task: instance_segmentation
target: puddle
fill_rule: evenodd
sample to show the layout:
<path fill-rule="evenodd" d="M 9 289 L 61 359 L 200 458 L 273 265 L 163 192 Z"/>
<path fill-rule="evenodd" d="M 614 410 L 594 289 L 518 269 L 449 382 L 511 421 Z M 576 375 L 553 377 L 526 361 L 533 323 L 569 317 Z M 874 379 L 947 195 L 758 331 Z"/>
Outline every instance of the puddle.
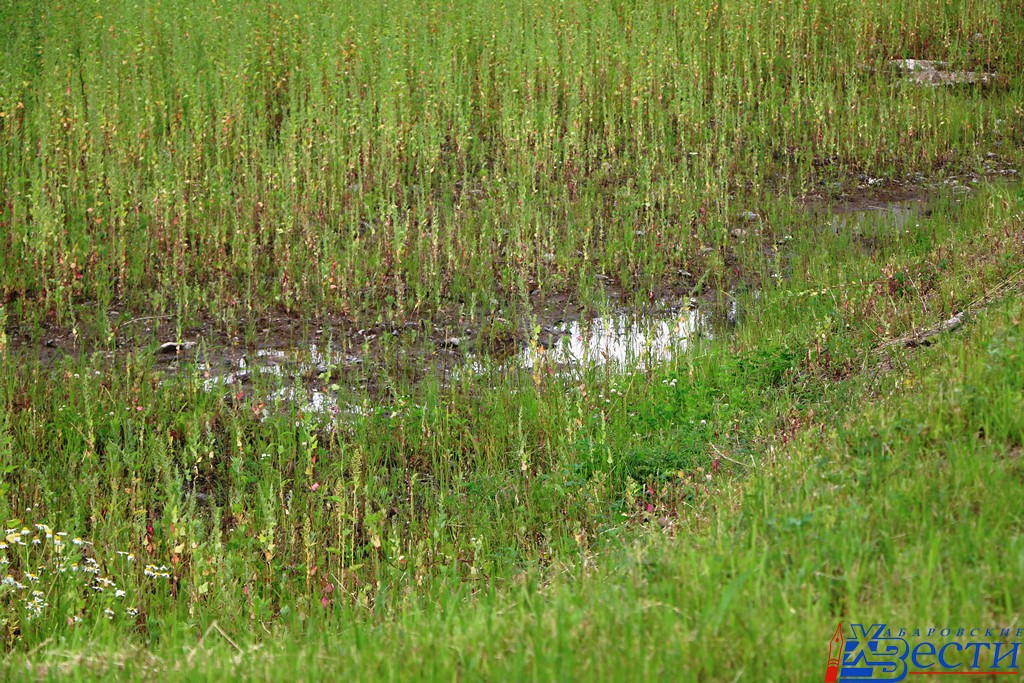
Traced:
<path fill-rule="evenodd" d="M 892 60 L 890 64 L 894 71 L 908 82 L 918 85 L 934 87 L 954 85 L 991 85 L 999 76 L 995 73 L 970 71 L 960 71 L 950 70 L 947 63 L 933 60 L 903 59 L 901 60 Z"/>
<path fill-rule="evenodd" d="M 497 380 L 499 374 L 534 373 L 542 366 L 546 373 L 571 377 L 584 369 L 602 367 L 614 371 L 645 370 L 690 350 L 698 339 L 712 339 L 736 325 L 742 312 L 736 299 L 728 295 L 706 296 L 698 303 L 687 299 L 683 289 L 672 299 L 664 300 L 653 314 L 621 311 L 587 319 L 568 312 L 568 301 L 560 319 L 547 313 L 534 343 L 526 343 L 517 322 L 498 320 L 467 327 L 463 319 L 451 319 L 443 326 L 424 328 L 417 320 L 390 327 L 382 325 L 356 330 L 326 325 L 308 333 L 318 335 L 320 344 L 299 343 L 300 335 L 293 329 L 265 333 L 266 347 L 246 350 L 237 337 L 226 343 L 196 344 L 192 341 L 169 342 L 154 346 L 158 364 L 167 375 L 197 372 L 203 390 L 249 406 L 258 418 L 293 407 L 303 414 L 331 419 L 378 413 L 391 414 L 390 404 L 407 388 L 433 375 L 442 385 L 461 380 L 484 383 Z M 825 235 L 850 236 L 857 248 L 875 249 L 884 236 L 913 229 L 931 213 L 932 199 L 919 196 L 876 201 L 859 199 L 843 203 L 806 205 L 807 210 Z M 771 277 L 784 277 L 784 256 Z M 747 222 L 763 220 L 749 211 L 740 217 Z"/>
<path fill-rule="evenodd" d="M 336 393 L 340 387 L 332 382 L 332 377 L 345 369 L 359 366 L 362 361 L 356 356 L 323 350 L 316 344 L 288 349 L 266 348 L 235 357 L 228 357 L 200 359 L 193 365 L 187 360 L 172 363 L 169 368 L 172 372 L 185 371 L 193 367 L 201 374 L 203 390 L 209 392 L 222 391 L 229 394 L 240 393 L 243 397 L 260 387 L 277 384 L 281 385 L 260 399 L 269 404 L 282 403 L 297 405 L 303 414 L 335 415 L 345 412 L 356 413 L 358 409 L 339 404 Z M 261 410 L 263 418 L 268 414 L 268 407 L 264 406 Z"/>
<path fill-rule="evenodd" d="M 203 390 L 249 407 L 258 419 L 293 409 L 316 420 L 345 419 L 377 413 L 390 414 L 402 386 L 410 386 L 433 374 L 443 384 L 465 380 L 487 384 L 516 373 L 535 373 L 542 366 L 546 373 L 572 378 L 582 371 L 598 367 L 615 371 L 646 370 L 690 350 L 698 339 L 711 339 L 736 324 L 740 313 L 736 298 L 722 294 L 697 300 L 665 300 L 651 313 L 620 311 L 597 317 L 547 318 L 533 343 L 526 343 L 515 321 L 488 325 L 449 327 L 423 338 L 412 323 L 392 329 L 380 326 L 365 330 L 317 329 L 333 343 L 298 344 L 296 336 L 285 335 L 263 348 L 246 350 L 239 346 L 194 345 L 190 342 L 166 343 L 156 348 L 158 360 L 168 374 L 198 372 Z M 825 232 L 854 235 L 860 242 L 885 232 L 907 230 L 931 211 L 923 198 L 896 201 L 858 202 L 809 208 Z M 416 340 L 409 346 L 404 341 L 407 331 Z"/>
<path fill-rule="evenodd" d="M 923 199 L 905 200 L 873 203 L 863 202 L 858 204 L 833 206 L 826 214 L 827 218 L 824 222 L 829 226 L 835 235 L 850 231 L 857 233 L 875 229 L 902 230 L 913 225 L 930 214 L 928 202 Z"/>
<path fill-rule="evenodd" d="M 641 318 L 626 314 L 597 318 L 587 321 L 575 321 L 554 327 L 551 342 L 525 348 L 517 357 L 517 365 L 530 370 L 538 364 L 548 364 L 569 368 L 580 368 L 610 365 L 618 369 L 637 368 L 645 369 L 653 363 L 663 362 L 684 351 L 698 337 L 711 338 L 708 316 L 700 311 L 686 308 L 666 318 Z"/>
<path fill-rule="evenodd" d="M 551 368 L 554 373 L 567 375 L 589 367 L 608 366 L 622 371 L 632 368 L 647 368 L 683 352 L 698 338 L 712 338 L 710 314 L 687 307 L 663 308 L 660 315 L 647 316 L 625 313 L 542 326 L 537 345 L 522 345 L 502 361 L 469 351 L 449 350 L 446 362 L 438 369 L 443 381 L 456 381 L 466 373 L 484 382 L 495 373 L 530 371 L 540 366 Z M 365 402 L 360 406 L 343 398 L 360 394 L 374 369 L 362 367 L 362 359 L 352 355 L 339 353 L 313 345 L 286 349 L 266 348 L 232 358 L 209 359 L 197 358 L 194 364 L 187 358 L 172 362 L 167 369 L 173 372 L 189 371 L 192 367 L 200 373 L 203 390 L 244 398 L 259 394 L 257 417 L 265 418 L 278 405 L 294 405 L 305 415 L 326 418 L 365 415 L 373 411 Z M 734 301 L 725 314 L 736 315 Z"/>

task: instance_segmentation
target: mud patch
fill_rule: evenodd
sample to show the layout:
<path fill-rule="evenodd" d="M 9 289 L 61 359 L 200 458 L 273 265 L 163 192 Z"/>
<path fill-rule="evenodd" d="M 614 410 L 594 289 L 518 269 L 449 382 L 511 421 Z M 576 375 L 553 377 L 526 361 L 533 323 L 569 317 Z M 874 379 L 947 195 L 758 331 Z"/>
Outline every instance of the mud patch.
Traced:
<path fill-rule="evenodd" d="M 117 346 L 98 349 L 111 358 L 126 354 L 150 354 L 157 370 L 166 377 L 194 372 L 203 389 L 232 403 L 244 403 L 259 415 L 295 409 L 303 413 L 321 415 L 365 414 L 369 409 L 396 404 L 424 380 L 435 380 L 443 385 L 473 375 L 472 382 L 488 383 L 494 373 L 546 373 L 571 377 L 588 368 L 602 367 L 614 371 L 644 370 L 690 350 L 698 340 L 723 338 L 741 320 L 743 295 L 733 296 L 704 287 L 705 280 L 680 271 L 679 279 L 664 284 L 648 310 L 620 308 L 594 316 L 566 297 L 550 296 L 527 316 L 503 318 L 494 314 L 469 320 L 454 312 L 441 313 L 428 320 L 410 320 L 359 328 L 345 320 L 306 320 L 285 316 L 251 322 L 246 339 L 220 332 L 214 323 L 184 332 L 167 316 L 150 316 L 128 320 L 113 311 L 109 329 L 116 331 Z M 894 234 L 913 229 L 931 213 L 934 199 L 922 187 L 891 188 L 882 183 L 871 190 L 876 194 L 829 203 L 811 200 L 803 204 L 824 237 L 849 237 L 855 248 L 884 249 Z M 725 266 L 733 275 L 714 285 L 755 294 L 761 279 L 745 280 L 738 259 L 729 256 L 742 241 L 758 240 L 771 264 L 771 278 L 787 277 L 786 239 L 775 240 L 769 216 L 748 210 L 738 215 L 725 244 Z M 77 335 L 64 331 L 23 346 L 26 353 L 34 350 L 44 363 L 64 356 L 81 357 L 94 353 L 79 346 Z M 602 277 L 605 302 L 623 301 L 614 283 Z"/>
<path fill-rule="evenodd" d="M 395 375 L 408 375 L 409 387 L 431 372 L 442 385 L 467 378 L 485 383 L 513 374 L 536 371 L 541 368 L 552 374 L 570 377 L 584 369 L 605 366 L 617 371 L 645 369 L 685 352 L 696 340 L 713 338 L 712 319 L 724 326 L 735 320 L 736 302 L 713 307 L 709 300 L 704 311 L 692 301 L 683 306 L 662 305 L 655 314 L 623 312 L 590 318 L 584 317 L 542 324 L 531 342 L 506 341 L 497 352 L 485 334 L 480 341 L 467 335 L 464 339 L 449 338 L 436 349 L 418 347 L 388 359 L 334 350 L 330 344 L 293 345 L 287 348 L 263 348 L 238 353 L 199 349 L 194 358 L 180 357 L 166 364 L 167 373 L 198 372 L 203 390 L 221 394 L 229 401 L 246 401 L 259 407 L 253 413 L 262 418 L 277 410 L 292 408 L 305 415 L 333 418 L 361 415 L 387 407 L 402 392 Z"/>

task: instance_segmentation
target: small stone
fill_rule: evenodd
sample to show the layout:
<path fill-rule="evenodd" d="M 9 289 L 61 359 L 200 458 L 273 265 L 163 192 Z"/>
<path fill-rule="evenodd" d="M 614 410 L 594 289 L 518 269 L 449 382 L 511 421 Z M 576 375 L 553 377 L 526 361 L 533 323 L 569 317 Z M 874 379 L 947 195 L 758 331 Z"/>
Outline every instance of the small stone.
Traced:
<path fill-rule="evenodd" d="M 166 355 L 177 354 L 189 350 L 195 346 L 195 342 L 164 342 L 157 349 L 157 353 Z"/>

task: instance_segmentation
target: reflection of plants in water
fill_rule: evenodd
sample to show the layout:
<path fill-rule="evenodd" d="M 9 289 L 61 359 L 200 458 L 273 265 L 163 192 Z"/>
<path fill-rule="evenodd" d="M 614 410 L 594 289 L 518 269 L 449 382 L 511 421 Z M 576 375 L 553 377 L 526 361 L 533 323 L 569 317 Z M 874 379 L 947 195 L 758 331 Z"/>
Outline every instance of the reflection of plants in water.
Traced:
<path fill-rule="evenodd" d="M 596 318 L 586 321 L 576 321 L 558 327 L 550 340 L 550 346 L 532 344 L 522 351 L 521 361 L 523 366 L 531 367 L 540 362 L 565 366 L 587 366 L 610 365 L 624 371 L 633 368 L 646 367 L 653 363 L 666 361 L 687 347 L 693 339 L 709 337 L 707 317 L 695 311 L 683 311 L 663 318 L 626 314 Z"/>

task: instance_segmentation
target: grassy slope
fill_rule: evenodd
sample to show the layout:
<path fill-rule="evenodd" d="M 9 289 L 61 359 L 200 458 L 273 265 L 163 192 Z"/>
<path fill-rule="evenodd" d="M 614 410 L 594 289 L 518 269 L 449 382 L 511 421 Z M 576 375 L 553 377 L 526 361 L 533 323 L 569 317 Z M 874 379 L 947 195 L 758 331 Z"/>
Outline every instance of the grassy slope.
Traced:
<path fill-rule="evenodd" d="M 169 376 L 145 350 L 41 364 L 0 342 L 0 516 L 11 529 L 38 521 L 86 540 L 61 552 L 96 564 L 127 596 L 83 589 L 81 573 L 56 575 L 52 543 L 3 548 L 8 572 L 30 588 L 0 587 L 5 674 L 27 677 L 26 660 L 52 674 L 222 677 L 227 672 L 272 676 L 452 678 L 659 677 L 801 681 L 821 676 L 824 642 L 839 619 L 1008 624 L 1019 620 L 1020 418 L 1019 296 L 1012 291 L 932 348 L 877 354 L 876 345 L 947 318 L 1014 277 L 1024 259 L 1024 201 L 1018 188 L 983 187 L 962 206 L 945 197 L 927 222 L 857 237 L 826 232 L 790 202 L 763 193 L 844 187 L 857 175 L 933 178 L 1021 160 L 1021 14 L 1015 3 L 740 2 L 728 13 L 695 1 L 677 11 L 647 3 L 491 3 L 469 13 L 443 3 L 352 8 L 299 2 L 223 8 L 183 1 L 46 7 L 25 1 L 0 10 L 0 296 L 0 322 L 38 336 L 52 323 L 74 326 L 83 341 L 111 347 L 132 316 L 168 313 L 185 325 L 208 313 L 230 330 L 280 310 L 366 322 L 494 313 L 513 319 L 548 294 L 600 300 L 597 275 L 608 276 L 639 302 L 684 270 L 733 292 L 747 315 L 735 334 L 644 373 L 586 372 L 569 386 L 544 372 L 413 386 L 403 379 L 401 339 L 383 363 L 378 411 L 326 427 L 293 412 L 254 420 L 255 397 L 231 400 L 203 389 L 199 372 Z M 1005 79 L 990 90 L 910 87 L 886 73 L 887 58 L 947 58 L 957 67 L 998 69 Z M 736 240 L 737 211 L 758 208 L 761 234 Z M 49 606 L 33 620 L 25 602 L 38 584 Z M 168 578 L 146 576 L 145 563 L 168 567 Z"/>
<path fill-rule="evenodd" d="M 465 504 L 440 539 L 428 532 L 452 498 L 437 495 L 422 514 L 396 513 L 408 522 L 381 528 L 382 548 L 364 541 L 360 553 L 332 565 L 330 501 L 307 492 L 290 522 L 259 495 L 260 485 L 235 480 L 228 498 L 241 497 L 257 530 L 278 517 L 276 561 L 267 563 L 245 528 L 222 536 L 209 529 L 209 513 L 191 506 L 170 514 L 181 481 L 154 481 L 132 494 L 161 510 L 154 556 L 140 545 L 142 519 L 113 512 L 126 473 L 72 485 L 58 468 L 7 495 L 58 514 L 72 530 L 93 527 L 97 556 L 125 546 L 144 557 L 168 558 L 177 539 L 187 541 L 178 598 L 164 585 L 127 572 L 117 577 L 146 608 L 145 627 L 103 619 L 97 603 L 83 606 L 84 625 L 65 629 L 59 609 L 36 626 L 22 620 L 22 638 L 9 662 L 20 672 L 24 649 L 39 645 L 50 672 L 113 673 L 99 655 L 66 654 L 109 651 L 130 676 L 178 665 L 186 676 L 222 676 L 224 669 L 276 677 L 334 675 L 340 670 L 381 677 L 565 678 L 580 672 L 607 678 L 672 675 L 721 680 L 804 680 L 820 675 L 824 644 L 837 620 L 891 621 L 903 625 L 1015 624 L 1018 619 L 1021 503 L 1012 485 L 1020 480 L 1021 411 L 1020 298 L 1012 292 L 977 313 L 966 327 L 930 347 L 879 354 L 876 343 L 960 310 L 1003 281 L 1018 282 L 1024 225 L 1018 191 L 993 187 L 955 211 L 883 240 L 877 261 L 840 243 L 824 249 L 798 247 L 815 232 L 796 232 L 789 284 L 767 292 L 730 349 L 716 347 L 651 372 L 637 395 L 627 389 L 623 409 L 590 426 L 587 444 L 603 436 L 614 461 L 602 469 L 604 451 L 581 482 L 556 474 L 582 462 L 577 440 L 551 447 L 549 458 L 522 471 L 516 444 L 451 471 L 447 484 Z M 476 427 L 479 435 L 511 429 L 527 434 L 525 451 L 538 456 L 544 421 L 570 420 L 578 411 L 552 402 L 565 391 L 542 385 L 510 400 L 548 407 L 512 422 L 499 408 Z M 649 453 L 659 441 L 691 457 L 678 465 L 686 475 L 647 479 L 656 495 L 638 493 L 621 453 Z M 755 455 L 752 467 L 711 476 L 708 448 L 687 446 L 694 430 L 685 418 L 704 414 L 711 424 L 707 440 L 739 459 Z M 135 451 L 136 477 L 189 463 L 186 450 L 160 454 L 121 438 L 122 458 Z M 334 578 L 345 573 L 364 580 L 348 600 L 334 593 L 324 609 L 322 584 L 305 578 L 314 562 Z M 241 656 L 214 630 L 188 663 L 184 658 L 214 621 L 246 653 Z M 301 448 L 265 471 L 302 470 Z M 382 476 L 409 470 L 377 450 Z M 526 497 L 520 505 L 501 508 L 498 493 L 511 490 Z M 323 458 L 339 459 L 354 442 L 332 442 Z M 272 423 L 245 432 L 254 442 L 283 427 Z M 596 376 L 584 382 L 593 393 L 620 379 Z M 439 402 L 451 416 L 465 399 Z M 510 543 L 521 555 L 511 562 L 501 552 Z M 629 434 L 641 419 L 640 450 Z M 326 488 L 343 492 L 345 472 Z M 480 394 L 485 405 L 507 388 Z M 740 409 L 718 414 L 726 398 Z M 37 409 L 58 410 L 39 398 Z M 617 533 L 626 543 L 601 540 Z M 363 447 L 383 447 L 372 437 Z"/>
<path fill-rule="evenodd" d="M 816 680 L 823 675 L 827 640 L 838 619 L 916 627 L 1020 625 L 1024 562 L 1021 443 L 1024 438 L 1024 369 L 1020 325 L 1024 307 L 1018 299 L 990 308 L 968 331 L 907 359 L 914 369 L 853 379 L 865 396 L 833 426 L 805 432 L 789 447 L 768 458 L 700 524 L 685 524 L 672 540 L 651 536 L 601 561 L 601 568 L 584 578 L 563 576 L 541 589 L 533 584 L 508 594 L 466 602 L 453 599 L 442 608 L 372 629 L 356 628 L 323 638 L 319 648 L 308 644 L 284 648 L 299 655 L 299 670 L 326 675 L 333 670 L 407 680 L 485 676 L 494 680 L 639 679 L 794 681 Z M 282 671 L 256 654 L 256 671 L 278 677 Z"/>
<path fill-rule="evenodd" d="M 704 524 L 684 525 L 673 540 L 648 537 L 620 553 L 601 560 L 601 569 L 583 579 L 562 577 L 543 589 L 533 585 L 508 594 L 471 603 L 452 601 L 441 611 L 407 617 L 381 627 L 327 638 L 301 666 L 326 673 L 334 661 L 346 671 L 372 672 L 405 679 L 483 674 L 499 680 L 562 680 L 573 678 L 724 680 L 812 680 L 823 674 L 826 641 L 838 619 L 909 626 L 1020 625 L 1024 562 L 1021 443 L 1024 438 L 1024 357 L 1021 353 L 1021 302 L 1017 298 L 988 310 L 968 331 L 907 358 L 913 369 L 853 379 L 865 395 L 834 425 L 802 433 L 791 446 L 765 459 Z M 308 644 L 289 651 L 310 652 Z"/>

